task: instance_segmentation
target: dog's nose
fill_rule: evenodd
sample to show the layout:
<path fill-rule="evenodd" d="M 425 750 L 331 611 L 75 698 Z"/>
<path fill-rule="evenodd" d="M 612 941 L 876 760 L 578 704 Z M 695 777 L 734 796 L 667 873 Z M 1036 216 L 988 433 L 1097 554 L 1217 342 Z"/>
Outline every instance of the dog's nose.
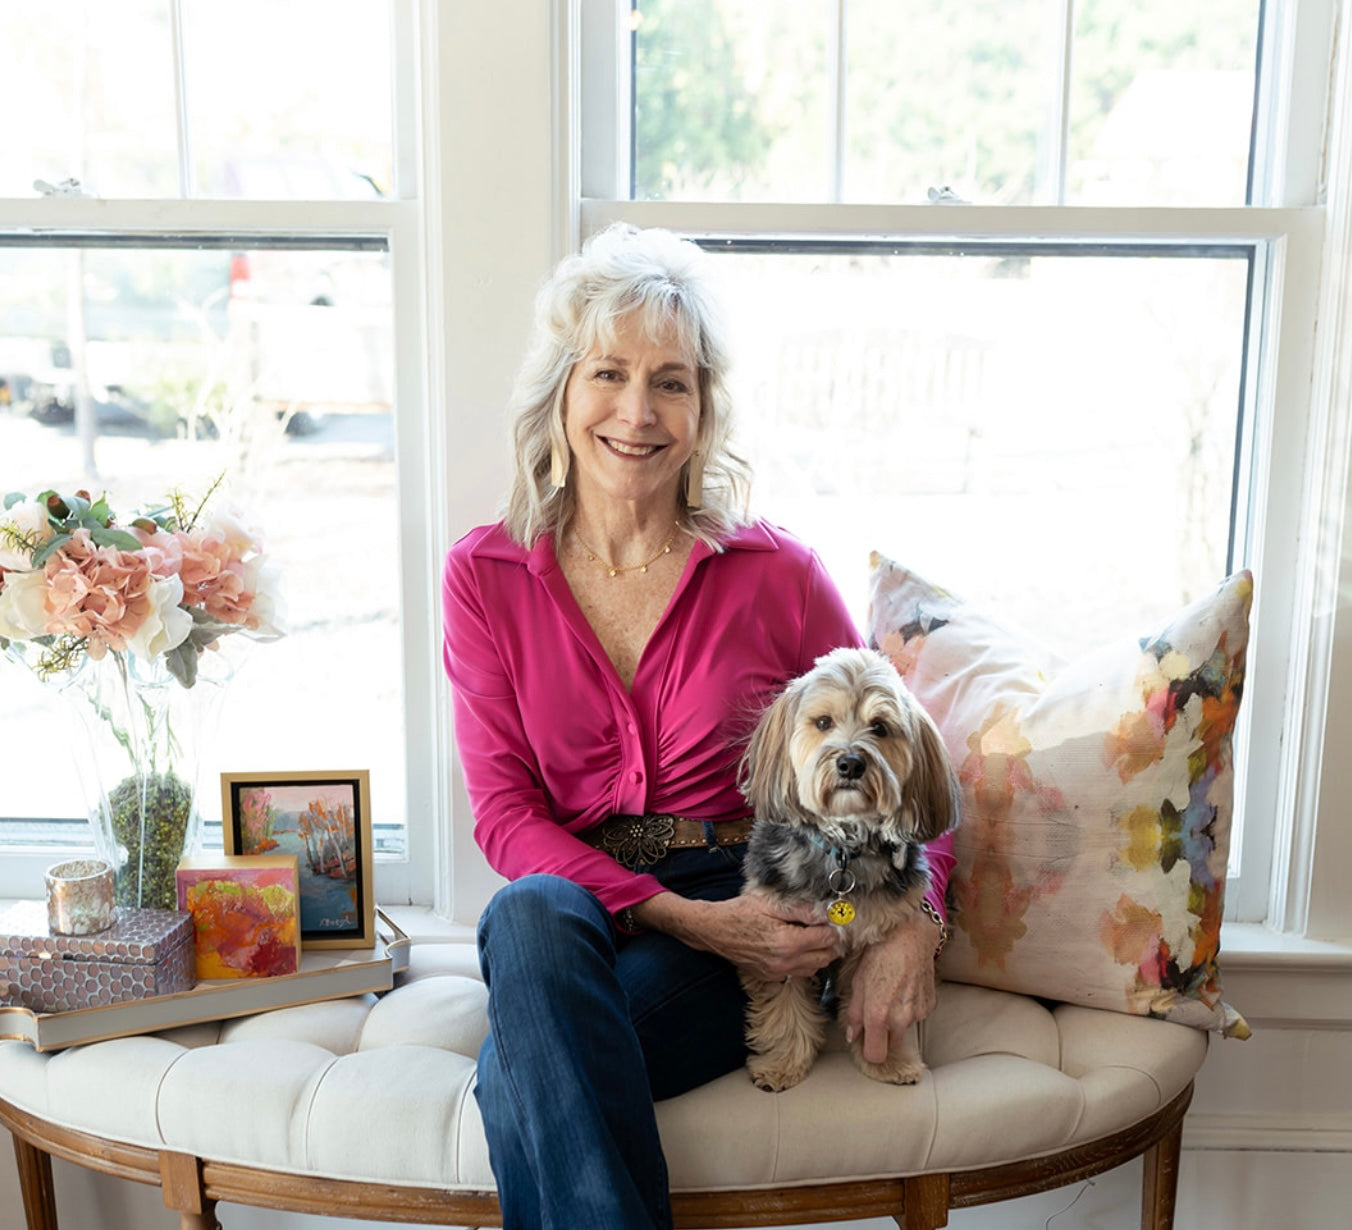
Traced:
<path fill-rule="evenodd" d="M 842 779 L 850 781 L 858 780 L 864 775 L 866 766 L 863 757 L 855 753 L 847 752 L 838 756 L 836 763 L 837 772 Z"/>

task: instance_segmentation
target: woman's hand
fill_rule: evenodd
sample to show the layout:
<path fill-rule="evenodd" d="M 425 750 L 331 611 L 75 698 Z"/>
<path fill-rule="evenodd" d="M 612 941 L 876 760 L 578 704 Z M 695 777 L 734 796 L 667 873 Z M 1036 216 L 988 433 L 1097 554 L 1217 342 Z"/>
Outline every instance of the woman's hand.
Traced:
<path fill-rule="evenodd" d="M 847 1039 L 851 1041 L 863 1033 L 862 1049 L 864 1060 L 880 1065 L 911 1024 L 928 1016 L 937 1003 L 934 952 L 939 936 L 934 924 L 918 910 L 910 918 L 864 952 L 854 976 L 844 1018 Z"/>
<path fill-rule="evenodd" d="M 807 907 L 784 909 L 755 896 L 741 896 L 717 902 L 690 900 L 672 892 L 664 892 L 633 907 L 636 918 L 646 928 L 663 931 L 694 948 L 717 953 L 754 976 L 773 981 L 813 974 L 838 955 L 836 930 Z"/>

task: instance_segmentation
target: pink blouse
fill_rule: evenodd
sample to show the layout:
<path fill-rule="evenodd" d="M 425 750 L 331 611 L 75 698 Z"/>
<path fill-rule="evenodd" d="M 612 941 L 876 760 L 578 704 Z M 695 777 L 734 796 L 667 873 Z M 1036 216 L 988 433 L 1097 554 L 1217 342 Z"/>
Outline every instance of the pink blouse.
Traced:
<path fill-rule="evenodd" d="M 675 592 L 642 655 L 628 691 L 577 605 L 546 534 L 529 550 L 512 541 L 500 524 L 472 530 L 451 549 L 443 573 L 444 663 L 454 691 L 456 740 L 475 821 L 475 837 L 493 868 L 510 880 L 539 871 L 564 876 L 592 890 L 612 914 L 662 891 L 655 877 L 631 872 L 575 836 L 615 814 L 666 813 L 715 823 L 750 814 L 736 781 L 740 752 L 761 708 L 776 692 L 833 647 L 860 643 L 860 635 L 816 554 L 786 532 L 759 521 L 734 534 L 719 553 L 697 542 Z M 933 883 L 929 897 L 939 910 L 953 859 L 951 835 L 928 846 Z"/>

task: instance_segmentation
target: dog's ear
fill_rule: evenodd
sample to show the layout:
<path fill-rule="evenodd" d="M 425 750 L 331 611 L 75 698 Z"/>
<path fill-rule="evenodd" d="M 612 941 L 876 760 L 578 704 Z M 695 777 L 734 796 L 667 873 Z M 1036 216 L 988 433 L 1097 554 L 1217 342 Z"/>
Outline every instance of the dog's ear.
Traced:
<path fill-rule="evenodd" d="M 743 756 L 740 771 L 740 786 L 754 813 L 782 817 L 796 809 L 796 781 L 789 753 L 789 741 L 796 715 L 801 689 L 792 684 L 781 692 L 761 716 Z"/>
<path fill-rule="evenodd" d="M 928 713 L 912 698 L 909 705 L 913 734 L 914 760 L 911 773 L 904 787 L 904 810 L 911 816 L 914 827 L 913 840 L 923 843 L 931 841 L 957 825 L 960 815 L 960 794 L 949 756 L 938 727 Z"/>

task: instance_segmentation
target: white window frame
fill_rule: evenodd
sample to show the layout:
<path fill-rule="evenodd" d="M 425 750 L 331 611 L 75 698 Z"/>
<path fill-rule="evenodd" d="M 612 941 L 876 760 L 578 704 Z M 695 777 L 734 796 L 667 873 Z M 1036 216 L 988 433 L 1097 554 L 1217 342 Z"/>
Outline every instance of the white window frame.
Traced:
<path fill-rule="evenodd" d="M 1352 276 L 1352 128 L 1352 83 L 1346 47 L 1348 0 L 1305 0 L 1267 5 L 1259 147 L 1273 155 L 1254 166 L 1253 207 L 1158 208 L 806 205 L 633 201 L 626 199 L 627 115 L 604 112 L 628 97 L 627 6 L 622 0 L 578 0 L 582 15 L 581 238 L 617 220 L 699 236 L 748 236 L 1107 241 L 1129 239 L 1252 244 L 1257 255 L 1255 306 L 1262 305 L 1266 327 L 1251 340 L 1250 366 L 1263 374 L 1251 397 L 1254 453 L 1269 462 L 1251 470 L 1251 538 L 1246 558 L 1257 576 L 1244 735 L 1250 747 L 1281 750 L 1242 758 L 1248 769 L 1235 787 L 1246 816 L 1243 845 L 1234 854 L 1226 917 L 1292 934 L 1329 938 L 1352 934 L 1352 904 L 1326 867 L 1348 865 L 1352 843 L 1340 816 L 1352 802 L 1352 765 L 1336 739 L 1352 689 L 1337 682 L 1352 671 L 1352 647 L 1340 643 L 1333 619 L 1352 568 L 1339 554 L 1348 513 L 1349 391 L 1352 373 L 1348 289 Z"/>

